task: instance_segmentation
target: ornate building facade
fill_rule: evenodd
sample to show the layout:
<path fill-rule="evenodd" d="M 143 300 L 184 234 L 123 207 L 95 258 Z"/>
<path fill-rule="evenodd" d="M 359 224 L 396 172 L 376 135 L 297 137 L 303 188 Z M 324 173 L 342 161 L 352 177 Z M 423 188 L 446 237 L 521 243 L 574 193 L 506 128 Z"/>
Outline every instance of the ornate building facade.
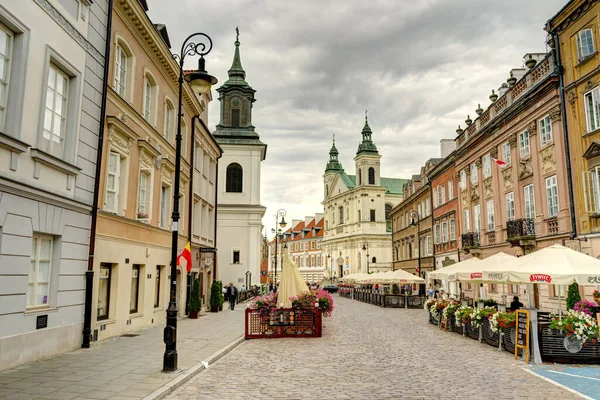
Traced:
<path fill-rule="evenodd" d="M 213 135 L 223 150 L 223 155 L 219 163 L 218 206 L 217 217 L 218 233 L 217 258 L 219 279 L 226 283 L 233 282 L 239 287 L 245 283 L 247 271 L 254 277 L 259 277 L 261 264 L 262 221 L 266 208 L 261 205 L 261 162 L 265 159 L 267 147 L 261 140 L 252 122 L 252 108 L 255 101 L 255 91 L 245 80 L 246 74 L 241 64 L 240 51 L 240 42 L 236 39 L 234 56 L 232 66 L 228 72 L 229 78 L 218 90 L 221 109 L 220 120 Z"/>
<path fill-rule="evenodd" d="M 380 176 L 380 155 L 375 144 L 372 140 L 372 131 L 365 117 L 365 124 L 362 130 L 362 140 L 359 144 L 354 160 L 356 175 L 347 175 L 338 159 L 339 153 L 334 142 L 330 152 L 330 159 L 326 167 L 324 177 L 324 226 L 323 249 L 325 257 L 333 264 L 334 276 L 338 278 L 351 273 L 384 271 L 392 269 L 392 231 L 390 211 L 403 200 L 402 187 L 408 181 L 404 179 L 386 178 Z"/>

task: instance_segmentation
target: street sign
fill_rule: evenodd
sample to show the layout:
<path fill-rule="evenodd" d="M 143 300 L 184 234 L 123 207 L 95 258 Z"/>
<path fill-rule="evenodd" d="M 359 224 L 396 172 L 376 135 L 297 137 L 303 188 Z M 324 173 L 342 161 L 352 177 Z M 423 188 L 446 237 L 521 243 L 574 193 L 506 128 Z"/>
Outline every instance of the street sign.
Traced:
<path fill-rule="evenodd" d="M 216 252 L 217 249 L 215 248 L 207 248 L 201 247 L 200 250 L 201 253 L 212 253 Z"/>

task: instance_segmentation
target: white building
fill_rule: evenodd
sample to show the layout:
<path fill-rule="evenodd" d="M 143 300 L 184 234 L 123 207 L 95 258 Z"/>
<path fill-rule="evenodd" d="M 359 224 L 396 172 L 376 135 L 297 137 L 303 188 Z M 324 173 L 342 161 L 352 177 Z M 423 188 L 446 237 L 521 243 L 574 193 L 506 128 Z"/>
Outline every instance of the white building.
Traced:
<path fill-rule="evenodd" d="M 329 154 L 330 158 L 324 174 L 324 199 L 323 203 L 325 218 L 324 237 L 322 241 L 325 256 L 336 277 L 359 272 L 365 273 L 391 270 L 392 254 L 391 222 L 389 214 L 392 208 L 402 201 L 402 187 L 408 180 L 380 177 L 380 156 L 371 138 L 372 132 L 366 119 L 362 132 L 362 141 L 354 158 L 356 175 L 347 175 L 338 159 L 339 154 L 334 142 Z"/>
<path fill-rule="evenodd" d="M 85 274 L 88 264 L 90 229 L 101 113 L 108 4 L 107 0 L 1 0 L 0 9 L 0 369 L 12 367 L 81 347 L 84 312 Z"/>
<path fill-rule="evenodd" d="M 252 104 L 255 100 L 255 90 L 251 88 L 245 80 L 245 72 L 242 67 L 239 50 L 240 41 L 236 40 L 233 64 L 228 72 L 229 78 L 218 90 L 221 105 L 220 122 L 216 127 L 214 135 L 223 151 L 222 157 L 219 161 L 217 208 L 217 278 L 225 283 L 232 282 L 239 287 L 245 283 L 246 273 L 250 272 L 256 281 L 260 275 L 262 232 L 262 219 L 266 208 L 260 204 L 261 172 L 261 162 L 265 159 L 267 146 L 261 141 L 252 124 Z"/>

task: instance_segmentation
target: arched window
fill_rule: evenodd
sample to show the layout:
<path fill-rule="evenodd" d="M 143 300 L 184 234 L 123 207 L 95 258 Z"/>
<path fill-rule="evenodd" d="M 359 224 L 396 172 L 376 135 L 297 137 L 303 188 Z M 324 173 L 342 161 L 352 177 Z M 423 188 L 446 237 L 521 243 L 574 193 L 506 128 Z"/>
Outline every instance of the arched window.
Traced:
<path fill-rule="evenodd" d="M 117 33 L 115 35 L 114 64 L 113 77 L 113 89 L 124 99 L 128 101 L 132 101 L 132 88 L 133 74 L 134 56 L 130 47 L 123 37 Z"/>
<path fill-rule="evenodd" d="M 242 167 L 236 163 L 232 163 L 227 167 L 226 174 L 226 192 L 242 193 L 243 172 Z"/>
<path fill-rule="evenodd" d="M 329 193 L 329 187 L 330 186 L 326 185 L 326 197 Z"/>
<path fill-rule="evenodd" d="M 358 177 L 359 185 L 362 185 L 362 171 L 360 168 L 358 171 Z"/>
<path fill-rule="evenodd" d="M 154 125 L 155 120 L 156 98 L 157 92 L 158 94 L 156 79 L 149 73 L 151 72 L 146 71 L 144 78 L 143 116 L 145 120 Z"/>
<path fill-rule="evenodd" d="M 385 207 L 385 214 L 386 226 L 386 230 L 387 232 L 391 232 L 392 231 L 392 227 L 391 214 L 392 207 L 390 204 L 386 204 Z"/>
<path fill-rule="evenodd" d="M 164 132 L 163 136 L 167 141 L 171 142 L 173 136 L 174 130 L 175 113 L 173 104 L 170 99 L 165 99 L 164 122 Z"/>
<path fill-rule="evenodd" d="M 376 262 L 376 257 L 372 257 L 372 263 L 375 264 Z"/>
<path fill-rule="evenodd" d="M 372 167 L 370 167 L 368 171 L 368 178 L 370 186 L 375 184 L 375 169 Z"/>

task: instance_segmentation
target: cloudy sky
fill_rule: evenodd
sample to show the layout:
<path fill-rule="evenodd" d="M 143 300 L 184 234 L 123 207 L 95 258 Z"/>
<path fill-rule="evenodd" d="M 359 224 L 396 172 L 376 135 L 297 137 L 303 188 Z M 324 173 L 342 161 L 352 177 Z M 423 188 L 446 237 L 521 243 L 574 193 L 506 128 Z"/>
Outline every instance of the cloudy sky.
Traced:
<path fill-rule="evenodd" d="M 224 83 L 232 60 L 236 25 L 240 28 L 241 55 L 248 82 L 257 92 L 253 112 L 253 122 L 263 142 L 268 144 L 267 158 L 262 165 L 262 204 L 268 207 L 263 223 L 270 234 L 278 207 L 286 209 L 288 221 L 322 212 L 322 177 L 334 133 L 341 161 L 347 173 L 354 174 L 353 162 L 364 121 L 364 110 L 368 109 L 373 138 L 382 156 L 382 177 L 407 178 L 416 173 L 429 157 L 439 157 L 439 140 L 454 137 L 458 123 L 463 126 L 467 115 L 474 117 L 478 102 L 485 109 L 490 103 L 488 96 L 508 78 L 510 69 L 522 67 L 524 53 L 546 51 L 544 25 L 568 0 L 505 0 L 501 2 L 482 0 L 209 0 L 148 0 L 152 22 L 167 25 L 174 52 L 178 52 L 182 42 L 189 34 L 200 31 L 210 35 L 215 46 L 207 58 L 207 70 Z M 210 110 L 209 127 L 218 123 L 219 104 L 215 97 Z"/>

